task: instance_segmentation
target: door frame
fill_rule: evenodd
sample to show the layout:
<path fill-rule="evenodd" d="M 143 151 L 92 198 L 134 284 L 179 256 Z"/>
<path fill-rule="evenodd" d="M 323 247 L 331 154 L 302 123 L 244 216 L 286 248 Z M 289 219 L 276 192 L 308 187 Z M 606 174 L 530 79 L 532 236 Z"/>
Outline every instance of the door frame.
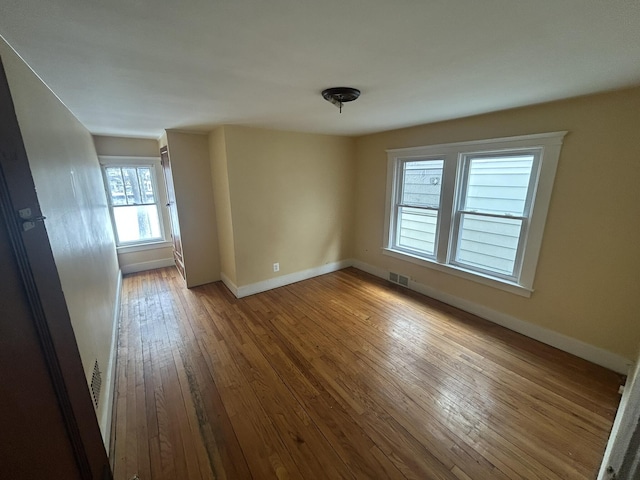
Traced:
<path fill-rule="evenodd" d="M 112 475 L 85 377 L 68 310 L 38 199 L 4 67 L 0 58 L 0 220 L 5 224 L 26 294 L 39 340 L 66 429 L 82 479 L 111 479 Z M 21 218 L 19 211 L 28 218 Z M 27 221 L 32 223 L 25 228 Z M 25 209 L 30 209 L 28 216 Z"/>
<path fill-rule="evenodd" d="M 166 191 L 167 205 L 169 212 L 170 227 L 173 247 L 173 255 L 176 266 L 183 279 L 186 280 L 184 261 L 184 257 L 181 240 L 180 227 L 175 194 L 170 156 L 167 146 L 163 146 L 160 150 L 161 165 L 163 173 Z"/>
<path fill-rule="evenodd" d="M 600 469 L 598 480 L 629 480 L 638 478 L 640 471 L 640 452 L 638 446 L 640 442 L 640 358 L 627 378 L 623 393 Z"/>

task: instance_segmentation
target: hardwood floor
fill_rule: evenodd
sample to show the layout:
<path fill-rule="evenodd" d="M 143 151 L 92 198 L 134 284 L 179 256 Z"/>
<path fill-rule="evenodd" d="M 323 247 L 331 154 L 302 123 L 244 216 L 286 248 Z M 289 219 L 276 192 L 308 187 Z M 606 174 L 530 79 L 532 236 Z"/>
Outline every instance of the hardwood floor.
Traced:
<path fill-rule="evenodd" d="M 124 279 L 118 357 L 112 458 L 116 480 L 128 480 L 136 473 L 141 480 L 278 478 L 449 479 L 561 479 L 595 478 L 618 402 L 619 375 L 433 300 L 388 284 L 357 270 L 348 269 L 238 300 L 220 282 L 187 290 L 174 268 L 129 275 Z"/>

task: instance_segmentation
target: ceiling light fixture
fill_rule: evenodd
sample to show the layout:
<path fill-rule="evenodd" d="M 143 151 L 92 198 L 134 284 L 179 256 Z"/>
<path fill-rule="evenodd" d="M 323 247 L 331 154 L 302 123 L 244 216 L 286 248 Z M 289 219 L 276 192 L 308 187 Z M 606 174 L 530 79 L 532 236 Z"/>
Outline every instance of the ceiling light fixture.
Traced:
<path fill-rule="evenodd" d="M 325 89 L 322 93 L 323 98 L 336 106 L 340 109 L 340 114 L 342 109 L 343 103 L 350 102 L 356 100 L 360 95 L 360 90 L 350 87 L 336 87 L 332 88 Z"/>

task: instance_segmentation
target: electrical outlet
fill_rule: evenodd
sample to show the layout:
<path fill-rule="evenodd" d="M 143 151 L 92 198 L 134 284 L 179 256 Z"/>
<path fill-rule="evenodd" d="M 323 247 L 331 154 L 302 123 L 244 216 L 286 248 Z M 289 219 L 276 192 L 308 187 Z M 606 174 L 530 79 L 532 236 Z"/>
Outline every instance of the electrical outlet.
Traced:
<path fill-rule="evenodd" d="M 273 266 L 273 270 L 274 272 L 278 272 L 280 268 L 279 265 L 279 263 L 274 263 Z"/>

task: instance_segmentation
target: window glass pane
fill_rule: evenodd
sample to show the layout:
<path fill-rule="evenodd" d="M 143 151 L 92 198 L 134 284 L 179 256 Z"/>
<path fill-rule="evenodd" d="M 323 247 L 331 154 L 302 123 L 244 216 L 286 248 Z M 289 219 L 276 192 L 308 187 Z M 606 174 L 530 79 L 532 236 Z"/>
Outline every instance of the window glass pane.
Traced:
<path fill-rule="evenodd" d="M 403 175 L 402 181 L 403 183 L 401 204 L 412 205 L 438 208 L 440 204 L 440 200 L 443 166 L 444 160 L 424 160 L 422 161 L 416 161 L 404 162 Z"/>
<path fill-rule="evenodd" d="M 141 198 L 140 189 L 137 173 L 137 169 L 134 167 L 124 167 L 121 169 L 123 176 L 126 196 L 128 205 L 135 205 L 143 203 Z"/>
<path fill-rule="evenodd" d="M 433 256 L 435 251 L 437 219 L 438 219 L 438 212 L 434 210 L 429 210 L 407 207 L 399 207 L 398 216 L 397 241 L 396 246 Z"/>
<path fill-rule="evenodd" d="M 466 194 L 463 200 L 465 210 L 470 210 L 501 215 L 506 214 L 523 216 L 534 157 L 532 154 L 471 158 L 469 166 Z"/>
<path fill-rule="evenodd" d="M 474 268 L 479 268 L 497 273 L 512 276 L 514 271 L 517 249 L 523 220 L 516 219 L 488 217 L 462 213 L 460 223 L 460 229 L 455 259 L 457 263 L 464 264 Z"/>
<path fill-rule="evenodd" d="M 141 198 L 141 203 L 149 204 L 155 202 L 151 172 L 151 167 L 140 167 L 137 169 L 140 186 Z"/>
<path fill-rule="evenodd" d="M 109 167 L 105 169 L 108 186 L 108 192 L 111 198 L 111 205 L 126 205 L 126 200 L 124 190 L 124 182 L 122 176 L 121 169 L 118 167 Z"/>
<path fill-rule="evenodd" d="M 120 243 L 124 243 L 162 239 L 161 233 L 157 205 L 142 205 L 140 206 L 123 206 L 114 208 L 114 217 L 119 240 Z"/>

